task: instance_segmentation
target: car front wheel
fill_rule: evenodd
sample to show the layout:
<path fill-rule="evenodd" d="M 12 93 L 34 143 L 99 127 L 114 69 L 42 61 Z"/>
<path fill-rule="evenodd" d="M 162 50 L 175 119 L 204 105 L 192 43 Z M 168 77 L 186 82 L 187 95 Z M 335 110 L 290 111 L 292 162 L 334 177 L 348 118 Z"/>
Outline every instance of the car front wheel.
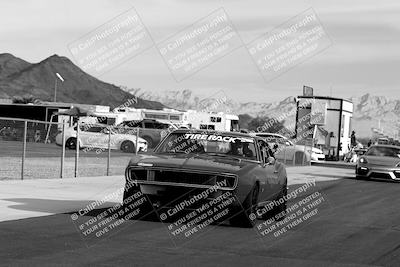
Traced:
<path fill-rule="evenodd" d="M 136 220 L 140 219 L 149 220 L 155 220 L 156 214 L 148 197 L 141 193 L 140 189 L 132 184 L 126 183 L 125 188 L 123 195 L 123 201 L 122 205 L 123 213 L 124 217 L 127 216 L 131 219 Z"/>
<path fill-rule="evenodd" d="M 243 210 L 242 210 L 236 215 L 230 219 L 230 223 L 232 226 L 248 228 L 253 228 L 256 223 L 256 214 L 258 201 L 259 189 L 258 183 L 257 185 L 256 183 L 246 198 L 243 204 Z"/>

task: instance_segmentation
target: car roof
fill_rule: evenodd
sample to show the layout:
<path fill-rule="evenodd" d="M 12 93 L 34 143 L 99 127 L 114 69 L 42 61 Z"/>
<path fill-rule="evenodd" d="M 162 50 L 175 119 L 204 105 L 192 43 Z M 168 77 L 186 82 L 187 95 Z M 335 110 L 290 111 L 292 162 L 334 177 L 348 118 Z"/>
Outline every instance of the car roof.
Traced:
<path fill-rule="evenodd" d="M 268 135 L 282 138 L 286 138 L 282 135 L 274 133 L 260 132 L 256 132 L 255 134 L 259 136 L 262 135 Z"/>
<path fill-rule="evenodd" d="M 105 124 L 93 123 L 82 123 L 84 124 L 80 124 L 80 128 L 81 127 L 89 126 L 89 128 L 96 127 L 104 127 L 102 128 L 109 127 L 113 127 L 110 125 Z"/>
<path fill-rule="evenodd" d="M 395 148 L 400 149 L 400 146 L 393 145 L 381 144 L 376 144 L 378 145 L 373 145 L 369 148 L 376 147 L 380 147 Z"/>

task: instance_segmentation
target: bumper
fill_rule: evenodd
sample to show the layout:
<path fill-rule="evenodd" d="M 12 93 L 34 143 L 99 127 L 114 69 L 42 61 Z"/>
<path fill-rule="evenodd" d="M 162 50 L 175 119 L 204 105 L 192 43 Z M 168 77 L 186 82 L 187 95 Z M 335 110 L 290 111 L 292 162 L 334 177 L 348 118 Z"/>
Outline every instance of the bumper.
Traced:
<path fill-rule="evenodd" d="M 325 160 L 325 156 L 324 154 L 320 155 L 322 154 L 312 154 L 311 156 L 311 160 L 314 161 L 323 161 Z"/>
<path fill-rule="evenodd" d="M 147 145 L 140 145 L 139 143 L 138 148 L 138 152 L 147 152 Z"/>
<path fill-rule="evenodd" d="M 367 165 L 357 165 L 356 168 L 356 175 L 361 177 L 378 179 L 387 180 L 400 181 L 400 168 L 396 167 L 390 168 L 392 167 L 379 167 Z"/>

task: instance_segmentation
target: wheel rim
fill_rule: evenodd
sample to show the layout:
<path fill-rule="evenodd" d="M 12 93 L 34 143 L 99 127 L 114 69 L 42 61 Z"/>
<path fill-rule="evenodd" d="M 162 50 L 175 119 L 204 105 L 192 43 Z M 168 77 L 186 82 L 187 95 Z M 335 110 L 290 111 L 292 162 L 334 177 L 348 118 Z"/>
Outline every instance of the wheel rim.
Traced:
<path fill-rule="evenodd" d="M 122 146 L 122 150 L 128 152 L 132 150 L 133 150 L 133 148 L 130 143 L 124 143 Z"/>
<path fill-rule="evenodd" d="M 77 147 L 76 146 L 76 144 L 75 140 L 70 140 L 68 143 L 68 147 L 73 148 Z"/>

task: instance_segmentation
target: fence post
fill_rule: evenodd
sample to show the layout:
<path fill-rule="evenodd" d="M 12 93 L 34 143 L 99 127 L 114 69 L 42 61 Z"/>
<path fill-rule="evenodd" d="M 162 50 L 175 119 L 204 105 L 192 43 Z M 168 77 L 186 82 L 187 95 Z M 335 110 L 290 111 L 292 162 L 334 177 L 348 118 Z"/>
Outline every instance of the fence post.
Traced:
<path fill-rule="evenodd" d="M 292 165 L 293 163 L 293 166 L 295 166 L 296 158 L 296 144 L 295 142 L 294 147 L 293 161 Z"/>
<path fill-rule="evenodd" d="M 138 153 L 138 145 L 139 131 L 139 127 L 137 127 L 136 132 L 136 137 L 135 152 L 136 156 Z"/>
<path fill-rule="evenodd" d="M 311 152 L 310 157 L 309 166 L 311 166 L 311 156 L 313 147 L 314 147 L 315 140 L 313 137 L 311 145 Z"/>
<path fill-rule="evenodd" d="M 76 178 L 78 175 L 78 166 L 79 150 L 79 135 L 80 127 L 79 122 L 79 118 L 78 116 L 77 122 L 76 139 L 76 147 L 75 160 L 75 164 L 74 177 Z"/>
<path fill-rule="evenodd" d="M 62 144 L 61 161 L 60 178 L 63 178 L 64 165 L 65 157 L 65 122 L 63 119 L 62 130 Z"/>
<path fill-rule="evenodd" d="M 284 147 L 284 163 L 286 166 L 286 159 L 287 161 L 286 156 L 286 151 L 287 147 L 285 142 Z"/>
<path fill-rule="evenodd" d="M 107 176 L 109 176 L 110 161 L 111 153 L 111 126 L 108 133 L 108 150 L 107 165 Z"/>
<path fill-rule="evenodd" d="M 24 124 L 23 141 L 23 147 L 22 156 L 21 173 L 21 180 L 25 179 L 24 178 L 24 166 L 26 154 L 26 144 L 27 128 L 27 122 L 25 119 Z"/>

